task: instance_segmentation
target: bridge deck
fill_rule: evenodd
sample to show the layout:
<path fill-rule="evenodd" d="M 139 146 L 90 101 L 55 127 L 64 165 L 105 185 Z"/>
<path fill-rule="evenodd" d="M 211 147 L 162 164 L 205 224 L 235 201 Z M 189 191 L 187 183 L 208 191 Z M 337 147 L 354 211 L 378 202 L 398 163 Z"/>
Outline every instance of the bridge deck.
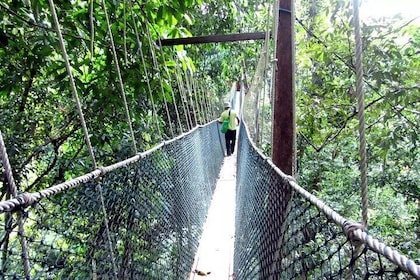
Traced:
<path fill-rule="evenodd" d="M 206 222 L 203 229 L 203 233 L 195 260 L 193 268 L 196 272 L 191 274 L 189 280 L 197 280 L 202 278 L 201 272 L 207 273 L 204 278 L 207 279 L 215 279 L 219 280 L 232 279 L 233 263 L 234 235 L 235 229 L 234 225 L 235 221 L 235 196 L 236 174 L 236 153 L 229 157 L 225 157 L 209 210 Z"/>

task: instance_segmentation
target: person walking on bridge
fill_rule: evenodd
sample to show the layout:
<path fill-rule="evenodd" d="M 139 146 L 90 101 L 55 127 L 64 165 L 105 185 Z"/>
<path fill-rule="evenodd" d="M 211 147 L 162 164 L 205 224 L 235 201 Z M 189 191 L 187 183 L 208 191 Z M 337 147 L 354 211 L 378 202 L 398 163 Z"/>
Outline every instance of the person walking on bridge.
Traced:
<path fill-rule="evenodd" d="M 225 134 L 226 149 L 227 155 L 228 156 L 232 155 L 234 152 L 236 141 L 236 131 L 240 122 L 240 120 L 235 110 L 231 109 L 231 107 L 230 102 L 225 102 L 224 105 L 224 111 L 222 112 L 220 117 L 218 121 L 221 123 L 228 119 L 229 120 L 229 124 L 228 129 Z"/>

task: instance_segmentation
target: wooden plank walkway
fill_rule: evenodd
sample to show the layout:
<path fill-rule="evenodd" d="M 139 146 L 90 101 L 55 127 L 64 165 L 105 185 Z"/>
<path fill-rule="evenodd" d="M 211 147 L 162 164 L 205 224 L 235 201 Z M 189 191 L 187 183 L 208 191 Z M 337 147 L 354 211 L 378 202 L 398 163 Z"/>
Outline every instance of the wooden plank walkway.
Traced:
<path fill-rule="evenodd" d="M 233 155 L 224 159 L 207 217 L 206 222 L 203 229 L 203 233 L 189 280 L 209 279 L 222 280 L 233 279 L 233 256 L 234 244 L 235 222 L 235 199 L 236 177 L 236 152 Z"/>

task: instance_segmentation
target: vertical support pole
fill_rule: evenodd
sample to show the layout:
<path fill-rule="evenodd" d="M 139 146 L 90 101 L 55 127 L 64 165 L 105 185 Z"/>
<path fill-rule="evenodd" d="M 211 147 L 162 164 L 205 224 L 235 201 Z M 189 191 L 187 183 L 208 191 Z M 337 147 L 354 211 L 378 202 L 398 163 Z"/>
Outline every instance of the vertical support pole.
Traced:
<path fill-rule="evenodd" d="M 293 5 L 291 0 L 280 0 L 279 9 L 278 25 L 276 47 L 276 61 L 273 108 L 273 116 L 272 157 L 273 163 L 281 169 L 285 173 L 292 176 L 296 172 L 295 163 L 296 159 L 295 154 L 296 131 L 295 126 L 295 106 L 294 83 L 294 18 Z"/>
<path fill-rule="evenodd" d="M 294 21 L 293 0 L 276 0 L 275 11 L 276 25 L 274 33 L 275 43 L 275 53 L 274 90 L 273 102 L 272 139 L 272 161 L 283 173 L 294 176 L 296 172 L 295 142 L 296 144 L 295 113 L 294 76 Z M 292 195 L 293 195 L 291 187 L 286 182 L 278 186 L 271 187 L 269 191 L 269 204 L 268 209 L 277 209 L 268 219 L 268 228 L 270 232 L 270 236 L 276 241 L 276 248 L 268 271 L 268 275 L 264 275 L 265 279 L 278 279 L 281 272 L 283 237 L 287 217 L 291 207 Z M 276 227 L 272 227 L 273 224 L 280 225 Z"/>

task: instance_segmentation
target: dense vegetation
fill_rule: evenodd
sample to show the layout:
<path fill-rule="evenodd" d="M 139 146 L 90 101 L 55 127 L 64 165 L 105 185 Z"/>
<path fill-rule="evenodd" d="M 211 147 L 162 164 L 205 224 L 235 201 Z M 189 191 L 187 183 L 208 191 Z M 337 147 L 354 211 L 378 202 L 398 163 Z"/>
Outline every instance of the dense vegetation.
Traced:
<path fill-rule="evenodd" d="M 113 36 L 109 34 L 104 6 L 97 1 L 72 0 L 55 3 L 72 71 L 98 165 L 107 165 L 133 155 L 131 135 L 122 94 L 126 96 L 138 151 L 143 151 L 161 141 L 215 117 L 223 97 L 229 88 L 229 82 L 239 80 L 243 75 L 250 82 L 262 48 L 262 42 L 254 42 L 159 48 L 157 39 L 197 35 L 220 34 L 266 30 L 271 2 L 198 0 L 105 1 Z M 91 170 L 93 166 L 84 139 L 63 56 L 55 30 L 48 1 L 5 0 L 0 5 L 0 125 L 20 192 L 36 191 Z M 396 17 L 365 20 L 362 27 L 364 51 L 364 89 L 366 93 L 366 119 L 369 167 L 370 232 L 419 261 L 420 211 L 419 117 L 420 87 L 420 26 L 407 19 Z M 296 5 L 296 77 L 299 180 L 301 185 L 316 193 L 344 216 L 359 221 L 360 203 L 357 120 L 355 90 L 353 25 L 350 1 L 325 0 L 321 1 L 299 1 Z M 2 168 L 2 200 L 11 197 Z M 112 37 L 122 74 L 119 80 L 111 38 Z M 188 88 L 195 88 L 198 96 L 187 95 Z"/>

